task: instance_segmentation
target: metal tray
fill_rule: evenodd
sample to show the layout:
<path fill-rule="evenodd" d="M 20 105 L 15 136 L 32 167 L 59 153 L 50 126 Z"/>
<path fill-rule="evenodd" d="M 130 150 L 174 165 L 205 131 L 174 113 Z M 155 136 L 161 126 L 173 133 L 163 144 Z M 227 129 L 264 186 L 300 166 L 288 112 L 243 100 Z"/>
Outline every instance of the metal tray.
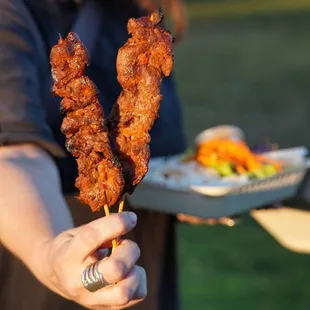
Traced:
<path fill-rule="evenodd" d="M 248 181 L 240 185 L 231 183 L 223 182 L 218 181 L 216 185 L 212 185 L 198 186 L 191 186 L 191 189 L 204 195 L 217 197 L 221 196 L 225 196 L 233 194 L 239 194 L 239 195 L 257 192 L 262 192 L 275 190 L 286 187 L 297 185 L 301 183 L 304 177 L 309 165 L 306 163 L 298 167 L 296 167 L 268 178 L 256 180 Z"/>
<path fill-rule="evenodd" d="M 201 187 L 197 192 L 197 188 L 185 190 L 168 189 L 163 186 L 143 182 L 138 186 L 133 195 L 129 198 L 132 204 L 138 208 L 146 209 L 163 212 L 171 214 L 184 213 L 205 218 L 217 218 L 236 215 L 243 213 L 255 208 L 293 197 L 296 193 L 310 164 L 308 162 L 298 167 L 287 171 L 272 177 L 260 180 L 252 181 L 242 185 L 223 187 L 221 195 L 217 191 L 217 195 L 211 195 L 210 188 L 208 193 L 208 187 L 204 187 L 204 192 Z"/>

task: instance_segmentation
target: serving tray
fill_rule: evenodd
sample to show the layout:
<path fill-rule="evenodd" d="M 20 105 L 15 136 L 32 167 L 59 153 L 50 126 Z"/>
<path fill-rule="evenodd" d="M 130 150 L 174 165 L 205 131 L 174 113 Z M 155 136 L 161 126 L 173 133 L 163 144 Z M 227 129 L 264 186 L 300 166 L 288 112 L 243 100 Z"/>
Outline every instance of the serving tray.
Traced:
<path fill-rule="evenodd" d="M 176 184 L 172 186 L 153 182 L 149 177 L 138 186 L 133 195 L 129 198 L 132 204 L 138 208 L 164 212 L 171 214 L 183 213 L 206 218 L 219 218 L 225 216 L 231 216 L 240 214 L 256 208 L 293 197 L 296 193 L 310 165 L 310 161 L 292 156 L 292 152 L 300 154 L 300 148 L 299 149 L 281 151 L 278 153 L 282 156 L 289 154 L 294 160 L 295 166 L 283 172 L 268 178 L 250 181 L 230 182 L 223 182 L 220 180 L 211 180 L 205 185 L 189 185 L 178 188 Z M 274 154 L 273 158 L 277 157 Z"/>

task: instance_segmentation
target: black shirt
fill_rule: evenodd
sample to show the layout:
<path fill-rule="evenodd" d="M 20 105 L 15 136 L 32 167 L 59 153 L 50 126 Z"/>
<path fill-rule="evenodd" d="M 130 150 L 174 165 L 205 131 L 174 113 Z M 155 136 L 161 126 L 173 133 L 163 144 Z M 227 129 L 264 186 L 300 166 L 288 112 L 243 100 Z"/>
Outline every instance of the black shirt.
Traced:
<path fill-rule="evenodd" d="M 76 163 L 72 156 L 66 152 L 64 135 L 60 132 L 61 118 L 59 110 L 60 98 L 54 97 L 51 92 L 52 82 L 49 61 L 49 49 L 58 41 L 58 33 L 65 37 L 79 12 L 81 6 L 71 1 L 39 0 L 0 0 L 0 145 L 29 142 L 38 144 L 50 153 L 57 162 L 62 179 L 63 189 L 77 226 L 89 221 L 95 217 L 85 207 L 79 206 L 74 196 L 75 191 L 74 182 L 77 175 Z M 173 218 L 167 215 L 138 210 L 139 223 L 131 237 L 138 243 L 142 250 L 141 263 L 151 277 L 149 294 L 154 300 L 153 309 L 177 309 L 176 272 Z M 91 64 L 87 73 L 96 84 L 100 92 L 100 101 L 103 106 L 105 115 L 109 113 L 119 94 L 121 89 L 116 79 L 116 56 L 119 47 L 125 43 L 128 37 L 126 25 L 129 17 L 139 17 L 140 11 L 129 1 L 105 1 L 99 1 L 103 7 L 103 22 L 100 33 L 97 39 L 95 52 L 91 56 Z M 0 303 L 3 310 L 19 309 L 32 310 L 42 310 L 79 309 L 68 307 L 68 301 L 61 301 L 58 306 L 49 301 L 50 295 L 44 287 L 37 283 L 18 261 L 0 248 Z M 174 85 L 173 78 L 169 77 L 163 81 L 161 90 L 163 97 L 160 110 L 160 116 L 151 132 L 151 156 L 172 155 L 184 151 L 184 139 L 180 104 Z M 21 295 L 19 299 L 11 298 L 19 287 Z M 38 296 L 42 292 L 42 304 L 30 295 Z M 10 258 L 2 261 L 1 256 Z M 20 282 L 19 274 L 24 274 Z M 32 292 L 26 290 L 33 286 Z M 8 269 L 12 265 L 19 266 Z M 25 306 L 27 301 L 29 306 Z M 152 309 L 149 305 L 148 310 Z"/>
<path fill-rule="evenodd" d="M 60 132 L 61 118 L 59 107 L 60 98 L 54 97 L 51 92 L 52 82 L 49 63 L 49 50 L 58 41 L 58 33 L 65 37 L 68 32 L 78 10 L 66 1 L 61 5 L 57 5 L 51 0 L 24 0 L 33 9 L 30 16 L 19 4 L 22 0 L 6 1 L 2 0 L 4 8 L 1 13 L 0 44 L 1 49 L 0 62 L 1 75 L 0 80 L 0 143 L 3 144 L 29 141 L 38 143 L 59 160 L 59 166 L 63 181 L 65 193 L 75 191 L 74 182 L 77 172 L 75 160 L 66 151 L 64 147 L 65 136 Z M 111 1 L 101 1 L 103 6 L 103 20 L 102 29 L 97 41 L 95 51 L 91 56 L 91 64 L 87 73 L 97 86 L 100 92 L 100 101 L 103 106 L 105 115 L 108 115 L 120 92 L 121 88 L 116 79 L 116 59 L 118 48 L 124 44 L 128 37 L 126 25 L 132 14 L 139 15 L 139 10 L 131 10 L 123 11 Z M 160 109 L 160 115 L 151 132 L 151 156 L 164 156 L 179 153 L 184 150 L 184 138 L 179 100 L 172 77 L 163 80 L 161 91 L 163 98 Z M 61 154 L 65 154 L 65 158 L 61 158 Z"/>

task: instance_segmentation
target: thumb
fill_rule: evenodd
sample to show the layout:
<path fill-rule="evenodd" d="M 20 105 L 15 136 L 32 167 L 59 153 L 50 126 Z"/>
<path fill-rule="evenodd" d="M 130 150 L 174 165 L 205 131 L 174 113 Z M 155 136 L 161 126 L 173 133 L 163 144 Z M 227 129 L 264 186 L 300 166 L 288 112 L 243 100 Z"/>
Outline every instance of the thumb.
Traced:
<path fill-rule="evenodd" d="M 74 236 L 71 240 L 70 245 L 70 251 L 72 252 L 72 256 L 77 258 L 79 261 L 83 261 L 91 254 L 99 248 L 102 244 L 107 243 L 112 240 L 127 233 L 132 230 L 135 226 L 137 221 L 137 217 L 135 213 L 131 212 L 121 212 L 123 213 L 112 214 L 109 216 L 101 218 L 97 220 L 91 222 L 83 226 L 76 228 Z"/>

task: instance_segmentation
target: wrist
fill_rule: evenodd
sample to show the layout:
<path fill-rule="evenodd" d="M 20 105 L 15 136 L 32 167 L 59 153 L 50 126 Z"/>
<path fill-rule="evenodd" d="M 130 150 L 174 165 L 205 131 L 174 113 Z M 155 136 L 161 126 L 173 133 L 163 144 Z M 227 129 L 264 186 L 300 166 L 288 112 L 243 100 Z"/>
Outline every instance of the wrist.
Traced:
<path fill-rule="evenodd" d="M 43 242 L 38 244 L 34 252 L 34 261 L 37 268 L 37 274 L 34 273 L 39 281 L 49 289 L 54 292 L 66 299 L 69 297 L 62 291 L 59 288 L 54 270 L 54 256 L 53 249 L 55 245 L 55 241 L 57 237 L 46 240 Z"/>
<path fill-rule="evenodd" d="M 25 260 L 25 263 L 30 270 L 33 274 L 44 286 L 58 294 L 63 295 L 59 291 L 55 285 L 55 281 L 53 279 L 53 268 L 52 268 L 50 251 L 52 242 L 53 242 L 53 238 L 43 238 L 35 242 L 32 247 L 31 251 L 29 251 L 29 254 Z"/>

